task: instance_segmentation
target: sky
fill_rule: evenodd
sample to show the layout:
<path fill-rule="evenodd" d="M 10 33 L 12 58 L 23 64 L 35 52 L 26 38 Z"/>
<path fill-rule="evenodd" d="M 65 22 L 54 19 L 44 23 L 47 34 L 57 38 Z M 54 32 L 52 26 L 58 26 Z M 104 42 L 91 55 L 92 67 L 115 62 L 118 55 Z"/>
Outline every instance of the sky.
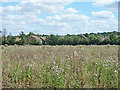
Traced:
<path fill-rule="evenodd" d="M 37 34 L 57 34 L 61 35 L 72 34 L 91 33 L 104 32 L 118 31 L 118 2 L 119 0 L 75 0 L 55 0 L 57 1 L 49 0 L 44 1 L 40 0 L 1 0 L 0 3 L 0 28 L 1 30 L 5 28 L 7 31 L 7 33 L 11 33 L 13 35 L 17 35 L 22 31 L 26 33 L 27 35 L 29 32 L 33 32 Z"/>

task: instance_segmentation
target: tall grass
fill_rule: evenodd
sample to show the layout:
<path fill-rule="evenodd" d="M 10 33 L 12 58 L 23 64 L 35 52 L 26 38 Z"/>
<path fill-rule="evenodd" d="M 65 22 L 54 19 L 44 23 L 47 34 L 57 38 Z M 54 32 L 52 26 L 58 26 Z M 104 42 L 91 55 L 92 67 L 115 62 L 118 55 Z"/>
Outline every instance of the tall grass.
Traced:
<path fill-rule="evenodd" d="M 91 46 L 93 45 L 88 46 L 82 45 L 84 46 L 81 45 L 77 46 L 14 46 L 9 46 L 2 49 L 3 70 L 2 71 L 3 78 L 2 82 L 4 88 L 20 88 L 24 87 L 29 88 L 54 87 L 59 88 L 118 88 L 118 46 L 113 45 L 113 46 L 107 45 L 109 46 Z"/>

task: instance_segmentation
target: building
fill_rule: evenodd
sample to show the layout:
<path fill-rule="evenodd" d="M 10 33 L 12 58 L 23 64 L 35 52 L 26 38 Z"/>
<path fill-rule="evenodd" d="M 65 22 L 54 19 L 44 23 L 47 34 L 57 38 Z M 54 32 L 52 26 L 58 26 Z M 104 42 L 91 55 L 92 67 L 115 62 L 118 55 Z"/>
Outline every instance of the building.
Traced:
<path fill-rule="evenodd" d="M 64 36 L 60 36 L 60 38 L 64 39 L 66 37 Z"/>
<path fill-rule="evenodd" d="M 99 39 L 103 41 L 106 39 L 104 38 Z"/>
<path fill-rule="evenodd" d="M 82 38 L 88 38 L 82 34 L 80 34 L 79 37 Z"/>
<path fill-rule="evenodd" d="M 21 40 L 22 39 L 17 37 L 15 41 L 17 42 Z"/>
<path fill-rule="evenodd" d="M 32 35 L 27 38 L 27 43 L 30 44 L 34 44 L 36 42 L 40 42 L 40 44 L 44 44 L 46 39 L 46 37 L 40 37 Z"/>
<path fill-rule="evenodd" d="M 42 44 L 45 44 L 46 37 L 40 37 L 41 41 L 42 39 Z"/>

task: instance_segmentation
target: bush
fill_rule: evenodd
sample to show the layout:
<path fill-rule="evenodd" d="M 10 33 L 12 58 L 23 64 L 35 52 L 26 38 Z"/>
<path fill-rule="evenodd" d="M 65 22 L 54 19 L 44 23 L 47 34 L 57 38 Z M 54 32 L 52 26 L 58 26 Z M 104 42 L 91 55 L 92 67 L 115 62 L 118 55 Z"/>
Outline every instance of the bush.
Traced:
<path fill-rule="evenodd" d="M 6 47 L 8 47 L 8 44 L 3 45 Z"/>
<path fill-rule="evenodd" d="M 17 47 L 17 44 L 14 44 L 14 47 Z"/>
<path fill-rule="evenodd" d="M 5 46 L 1 45 L 1 49 L 4 49 L 4 47 Z"/>
<path fill-rule="evenodd" d="M 40 41 L 36 41 L 33 45 L 41 45 L 41 42 Z"/>

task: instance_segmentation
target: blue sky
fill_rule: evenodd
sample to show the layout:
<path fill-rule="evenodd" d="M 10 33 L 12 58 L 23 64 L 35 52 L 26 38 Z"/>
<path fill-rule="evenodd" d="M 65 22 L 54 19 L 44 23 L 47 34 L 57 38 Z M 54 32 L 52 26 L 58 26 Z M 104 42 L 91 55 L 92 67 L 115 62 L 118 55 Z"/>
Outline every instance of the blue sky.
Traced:
<path fill-rule="evenodd" d="M 32 32 L 40 34 L 58 34 L 60 35 L 71 34 L 90 33 L 95 32 L 93 33 L 101 32 L 118 31 L 118 17 L 117 4 L 115 1 L 117 0 L 110 0 L 110 2 L 109 2 L 106 0 L 91 2 L 80 2 L 70 1 L 62 2 L 64 1 L 55 2 L 51 1 L 47 2 L 41 2 L 38 0 L 25 0 L 27 1 L 13 2 L 2 2 L 2 4 L 0 6 L 0 12 L 2 16 L 2 18 L 0 21 L 2 24 L 1 26 L 0 24 L 0 28 L 6 28 L 8 33 L 12 33 L 13 35 L 17 35 L 22 31 L 24 31 L 27 35 L 27 33 Z"/>

